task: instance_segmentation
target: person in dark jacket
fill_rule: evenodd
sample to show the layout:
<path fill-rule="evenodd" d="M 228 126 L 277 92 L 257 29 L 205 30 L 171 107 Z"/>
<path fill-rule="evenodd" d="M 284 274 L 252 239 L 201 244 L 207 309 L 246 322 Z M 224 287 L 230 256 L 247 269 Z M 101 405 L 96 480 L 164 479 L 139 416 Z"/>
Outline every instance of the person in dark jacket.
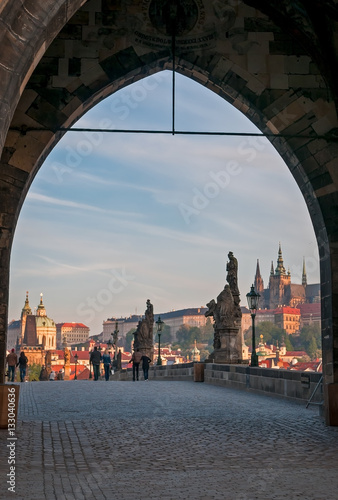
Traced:
<path fill-rule="evenodd" d="M 128 363 L 132 362 L 133 364 L 133 381 L 137 380 L 138 382 L 139 378 L 139 366 L 142 356 L 142 355 L 138 348 L 133 354 L 131 359 Z"/>
<path fill-rule="evenodd" d="M 148 356 L 144 354 L 141 359 L 142 363 L 142 368 L 144 376 L 144 380 L 148 380 L 149 366 L 151 362 L 151 360 Z"/>
<path fill-rule="evenodd" d="M 25 381 L 26 372 L 28 361 L 28 359 L 23 351 L 20 354 L 19 360 L 18 361 L 17 366 L 19 366 L 20 376 L 20 381 L 23 382 Z"/>
<path fill-rule="evenodd" d="M 10 353 L 7 355 L 6 360 L 8 367 L 8 373 L 9 371 L 8 379 L 9 381 L 14 382 L 15 374 L 15 370 L 18 361 L 16 353 L 14 348 L 12 348 Z"/>
<path fill-rule="evenodd" d="M 101 358 L 101 354 L 98 350 L 96 345 L 90 355 L 90 361 L 93 366 L 94 378 L 95 381 L 97 381 L 99 377 L 100 367 Z"/>
<path fill-rule="evenodd" d="M 103 353 L 102 360 L 104 365 L 105 379 L 107 381 L 109 381 L 110 372 L 111 362 L 111 358 L 108 349 L 106 349 L 104 355 Z"/>

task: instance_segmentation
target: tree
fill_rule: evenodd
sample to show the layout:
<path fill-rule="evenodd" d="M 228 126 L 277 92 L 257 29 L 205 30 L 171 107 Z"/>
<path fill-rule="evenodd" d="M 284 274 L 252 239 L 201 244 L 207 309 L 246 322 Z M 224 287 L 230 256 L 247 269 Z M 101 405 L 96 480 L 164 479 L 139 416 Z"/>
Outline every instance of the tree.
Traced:
<path fill-rule="evenodd" d="M 28 380 L 31 381 L 39 381 L 39 378 L 42 366 L 39 364 L 33 363 L 28 365 L 28 371 L 27 369 L 28 375 Z"/>
<path fill-rule="evenodd" d="M 128 351 L 131 349 L 131 344 L 134 339 L 134 333 L 136 332 L 136 328 L 132 328 L 134 329 L 129 330 L 126 335 L 124 345 L 125 350 Z"/>
<path fill-rule="evenodd" d="M 310 350 L 313 354 L 315 356 L 314 352 L 321 349 L 321 333 L 319 324 L 314 324 L 312 325 L 307 325 L 302 328 L 298 337 L 296 338 L 297 342 L 297 346 L 300 350 L 304 350 L 311 356 Z M 315 347 L 316 344 L 316 349 Z"/>
<path fill-rule="evenodd" d="M 214 329 L 213 324 L 210 318 L 211 317 L 208 317 L 205 326 L 200 327 L 200 341 L 204 343 L 206 343 L 211 346 L 213 345 L 214 335 Z"/>
<path fill-rule="evenodd" d="M 201 340 L 201 332 L 200 328 L 196 327 L 190 327 L 187 325 L 182 325 L 176 333 L 177 342 L 176 342 L 182 349 L 191 350 L 195 340 L 198 342 L 202 341 Z"/>
<path fill-rule="evenodd" d="M 261 335 L 263 335 L 263 342 L 268 344 L 272 344 L 276 345 L 278 341 L 278 344 L 280 347 L 284 341 L 287 350 L 289 351 L 294 349 L 292 338 L 292 336 L 287 334 L 285 330 L 278 327 L 273 323 L 269 321 L 259 323 L 256 327 L 255 330 L 256 343 L 258 344 Z M 252 332 L 251 326 L 246 333 L 245 337 L 246 339 L 246 343 L 249 347 L 251 346 Z"/>
<path fill-rule="evenodd" d="M 170 326 L 166 324 L 165 323 L 162 327 L 161 338 L 161 345 L 167 344 L 171 344 L 172 341 L 171 330 Z M 155 334 L 155 342 L 158 342 L 158 335 L 156 331 Z"/>
<path fill-rule="evenodd" d="M 313 360 L 317 358 L 317 353 L 318 349 L 317 344 L 315 337 L 312 337 L 308 346 L 307 352 L 311 359 Z"/>

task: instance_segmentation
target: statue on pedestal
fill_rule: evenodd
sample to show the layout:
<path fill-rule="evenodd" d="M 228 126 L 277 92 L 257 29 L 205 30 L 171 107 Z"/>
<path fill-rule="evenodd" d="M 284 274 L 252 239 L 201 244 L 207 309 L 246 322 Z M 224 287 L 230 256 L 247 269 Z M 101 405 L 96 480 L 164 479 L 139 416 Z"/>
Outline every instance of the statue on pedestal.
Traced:
<path fill-rule="evenodd" d="M 70 354 L 71 354 L 69 349 L 67 346 L 66 340 L 64 337 L 64 343 L 63 341 L 64 349 L 64 380 L 69 380 L 71 371 L 70 366 Z"/>
<path fill-rule="evenodd" d="M 226 279 L 228 283 L 224 287 L 218 296 L 216 301 L 213 299 L 207 304 L 208 310 L 205 314 L 206 317 L 213 317 L 214 321 L 214 352 L 209 356 L 208 361 L 214 361 L 220 363 L 241 363 L 243 351 L 242 347 L 243 341 L 240 331 L 241 327 L 241 319 L 240 296 L 237 277 L 238 269 L 238 262 L 231 251 L 228 255 L 229 261 L 226 266 L 227 275 Z"/>
<path fill-rule="evenodd" d="M 146 308 L 145 315 L 144 319 L 140 320 L 137 327 L 136 331 L 134 334 L 134 348 L 135 352 L 138 349 L 143 353 L 147 355 L 152 359 L 153 349 L 153 329 L 154 319 L 153 306 L 148 298 L 146 304 Z"/>

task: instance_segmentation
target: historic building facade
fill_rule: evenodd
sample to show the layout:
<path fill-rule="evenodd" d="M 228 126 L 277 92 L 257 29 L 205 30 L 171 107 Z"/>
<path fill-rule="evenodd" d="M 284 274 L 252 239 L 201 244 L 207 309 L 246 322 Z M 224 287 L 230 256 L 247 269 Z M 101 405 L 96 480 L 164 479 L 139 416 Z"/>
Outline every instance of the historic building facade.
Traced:
<path fill-rule="evenodd" d="M 17 341 L 17 345 L 19 349 L 25 349 L 28 347 L 38 347 L 44 350 L 56 349 L 56 323 L 50 318 L 47 315 L 45 307 L 43 303 L 43 297 L 41 293 L 40 298 L 40 302 L 34 315 L 29 305 L 28 292 L 27 292 L 24 306 L 21 315 L 21 320 L 20 337 Z"/>
<path fill-rule="evenodd" d="M 315 303 L 320 302 L 320 284 L 307 284 L 307 278 L 305 264 L 305 259 L 303 263 L 302 284 L 296 284 L 292 283 L 290 270 L 286 271 L 283 260 L 281 245 L 279 245 L 277 264 L 275 270 L 272 261 L 271 266 L 268 288 L 264 288 L 264 283 L 260 271 L 259 260 L 257 263 L 254 285 L 255 289 L 260 295 L 259 307 L 262 309 L 275 309 L 280 307 L 287 306 L 294 308 L 305 303 Z"/>
<path fill-rule="evenodd" d="M 62 349 L 63 344 L 65 341 L 67 345 L 71 345 L 83 343 L 88 342 L 89 338 L 89 333 L 90 329 L 82 323 L 70 322 L 66 323 L 58 323 L 56 326 L 57 330 L 56 339 L 58 349 Z"/>

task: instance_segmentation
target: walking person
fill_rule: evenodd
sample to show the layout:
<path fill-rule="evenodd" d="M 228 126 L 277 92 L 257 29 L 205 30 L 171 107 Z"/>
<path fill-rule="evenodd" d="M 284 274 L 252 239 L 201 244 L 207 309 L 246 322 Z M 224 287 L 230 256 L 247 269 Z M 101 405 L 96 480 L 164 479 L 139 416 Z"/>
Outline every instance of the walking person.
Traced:
<path fill-rule="evenodd" d="M 19 366 L 20 376 L 20 381 L 23 382 L 25 381 L 27 365 L 28 363 L 28 359 L 23 351 L 20 354 L 19 360 L 18 361 L 17 366 Z"/>
<path fill-rule="evenodd" d="M 54 370 L 52 370 L 49 376 L 49 381 L 55 381 L 56 374 Z"/>
<path fill-rule="evenodd" d="M 140 353 L 138 348 L 135 353 L 135 350 L 130 361 L 129 360 L 129 364 L 131 361 L 133 364 L 133 381 L 135 381 L 135 378 L 138 382 L 139 378 L 139 366 L 142 356 L 141 351 Z"/>
<path fill-rule="evenodd" d="M 14 348 L 12 348 L 11 352 L 7 355 L 6 360 L 8 367 L 8 379 L 10 382 L 14 382 L 15 373 L 15 369 L 17 365 L 18 361 L 16 353 Z"/>
<path fill-rule="evenodd" d="M 90 362 L 92 363 L 94 375 L 94 380 L 97 381 L 99 377 L 100 366 L 101 358 L 101 354 L 98 350 L 97 346 L 95 346 L 93 351 L 91 353 L 90 358 Z"/>
<path fill-rule="evenodd" d="M 148 380 L 149 366 L 151 362 L 151 360 L 148 356 L 144 354 L 141 359 L 142 361 L 142 368 L 144 376 L 144 380 L 146 381 Z"/>
<path fill-rule="evenodd" d="M 108 349 L 106 349 L 104 355 L 103 353 L 102 359 L 104 366 L 105 380 L 108 381 L 109 381 L 110 370 L 111 364 L 111 360 L 110 355 Z"/>
<path fill-rule="evenodd" d="M 48 381 L 48 373 L 44 365 L 43 364 L 40 372 L 39 379 L 41 381 Z"/>

